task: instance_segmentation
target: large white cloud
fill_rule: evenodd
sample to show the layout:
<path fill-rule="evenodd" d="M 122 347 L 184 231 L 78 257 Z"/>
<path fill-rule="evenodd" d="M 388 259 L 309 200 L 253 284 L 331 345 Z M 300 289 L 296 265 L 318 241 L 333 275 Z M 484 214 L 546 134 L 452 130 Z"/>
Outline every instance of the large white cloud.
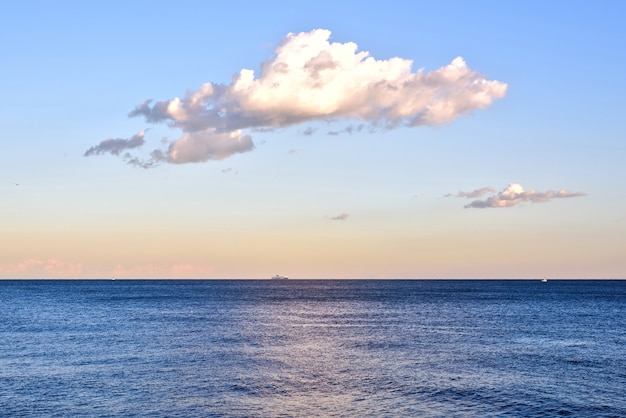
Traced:
<path fill-rule="evenodd" d="M 501 208 L 514 206 L 522 202 L 527 202 L 540 203 L 559 198 L 567 198 L 583 196 L 586 194 L 579 192 L 571 192 L 566 190 L 539 192 L 535 190 L 525 191 L 521 185 L 516 183 L 511 183 L 508 187 L 492 196 L 489 197 L 484 200 L 475 200 L 464 207 L 467 208 Z M 479 189 L 469 193 L 459 192 L 456 196 L 472 198 L 479 196 L 493 190 L 493 188 L 488 187 Z"/>
<path fill-rule="evenodd" d="M 412 60 L 397 58 L 377 60 L 364 51 L 359 51 L 355 43 L 329 42 L 331 31 L 319 29 L 313 31 L 287 35 L 275 49 L 273 59 L 263 63 L 258 77 L 249 69 L 241 70 L 228 85 L 209 82 L 181 97 L 157 101 L 147 100 L 129 113 L 130 117 L 143 116 L 148 123 L 166 122 L 172 127 L 182 130 L 182 136 L 171 143 L 167 151 L 155 154 L 164 161 L 175 163 L 197 162 L 224 158 L 254 149 L 250 136 L 242 134 L 244 129 L 283 127 L 305 122 L 319 120 L 353 119 L 383 127 L 434 125 L 449 123 L 461 115 L 489 107 L 493 102 L 506 94 L 507 84 L 499 81 L 491 81 L 469 68 L 461 57 L 454 58 L 450 64 L 430 72 L 419 70 L 412 72 Z"/>

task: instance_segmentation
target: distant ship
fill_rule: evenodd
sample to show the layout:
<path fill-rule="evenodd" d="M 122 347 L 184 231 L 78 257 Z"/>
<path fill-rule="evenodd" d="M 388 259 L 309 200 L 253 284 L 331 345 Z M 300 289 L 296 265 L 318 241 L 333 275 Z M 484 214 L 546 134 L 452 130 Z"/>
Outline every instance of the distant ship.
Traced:
<path fill-rule="evenodd" d="M 287 280 L 288 278 L 288 277 L 280 275 L 278 275 L 278 274 L 274 276 L 270 279 L 273 280 Z"/>
<path fill-rule="evenodd" d="M 542 280 L 541 281 L 541 282 L 546 283 L 548 282 L 548 279 L 544 276 Z"/>

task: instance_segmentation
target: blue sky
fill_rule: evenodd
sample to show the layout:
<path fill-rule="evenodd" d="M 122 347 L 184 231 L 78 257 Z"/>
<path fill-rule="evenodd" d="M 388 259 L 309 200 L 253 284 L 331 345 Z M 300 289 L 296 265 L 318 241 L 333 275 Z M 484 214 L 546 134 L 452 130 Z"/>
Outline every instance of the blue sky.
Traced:
<path fill-rule="evenodd" d="M 381 2 L 373 4 L 320 2 L 255 2 L 208 4 L 204 2 L 106 2 L 23 2 L 0 5 L 2 145 L 0 277 L 265 278 L 277 273 L 297 278 L 533 278 L 545 275 L 557 278 L 624 278 L 626 274 L 626 212 L 624 123 L 625 8 L 622 2 Z M 230 85 L 243 68 L 253 70 L 257 79 L 288 34 L 308 34 L 317 29 L 329 30 L 331 43 L 353 43 L 380 62 L 396 57 L 412 61 L 411 71 L 432 74 L 461 56 L 471 71 L 488 81 L 506 84 L 506 92 L 483 107 L 461 113 L 444 122 L 408 127 L 406 118 L 393 129 L 381 128 L 380 121 L 354 113 L 312 118 L 279 126 L 242 127 L 253 146 L 200 162 L 173 161 L 169 152 L 183 132 L 167 126 L 174 118 L 155 123 L 127 115 L 147 99 L 167 101 L 196 92 L 206 83 Z M 128 140 L 146 128 L 143 145 L 115 155 L 106 152 L 85 157 L 84 152 L 108 139 Z M 149 170 L 128 164 L 127 152 L 147 162 L 153 149 L 163 150 L 162 159 Z M 422 93 L 418 90 L 407 93 L 396 103 L 399 109 Z M 465 97 L 461 88 L 450 86 L 446 91 Z M 482 189 L 486 192 L 469 198 L 458 196 Z"/>

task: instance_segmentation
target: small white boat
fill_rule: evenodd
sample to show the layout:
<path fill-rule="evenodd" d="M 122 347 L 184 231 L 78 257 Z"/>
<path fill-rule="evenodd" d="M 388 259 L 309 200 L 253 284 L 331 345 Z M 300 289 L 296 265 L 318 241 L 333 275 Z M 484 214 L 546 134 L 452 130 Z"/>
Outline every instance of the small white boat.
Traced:
<path fill-rule="evenodd" d="M 543 283 L 547 283 L 548 281 L 548 280 L 544 275 L 544 278 L 540 281 Z"/>
<path fill-rule="evenodd" d="M 273 280 L 287 280 L 288 278 L 288 277 L 280 275 L 278 275 L 278 274 L 274 276 L 270 279 Z"/>

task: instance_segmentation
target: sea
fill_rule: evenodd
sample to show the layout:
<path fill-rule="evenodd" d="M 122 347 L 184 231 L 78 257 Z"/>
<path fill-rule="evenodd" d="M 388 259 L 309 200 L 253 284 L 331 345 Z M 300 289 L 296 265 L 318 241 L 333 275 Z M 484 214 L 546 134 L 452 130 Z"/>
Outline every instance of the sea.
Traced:
<path fill-rule="evenodd" d="M 192 281 L 170 280 L 81 280 L 20 281 L 0 280 L 0 417 L 509 417 L 626 417 L 626 281 L 540 280 L 219 280 Z"/>

